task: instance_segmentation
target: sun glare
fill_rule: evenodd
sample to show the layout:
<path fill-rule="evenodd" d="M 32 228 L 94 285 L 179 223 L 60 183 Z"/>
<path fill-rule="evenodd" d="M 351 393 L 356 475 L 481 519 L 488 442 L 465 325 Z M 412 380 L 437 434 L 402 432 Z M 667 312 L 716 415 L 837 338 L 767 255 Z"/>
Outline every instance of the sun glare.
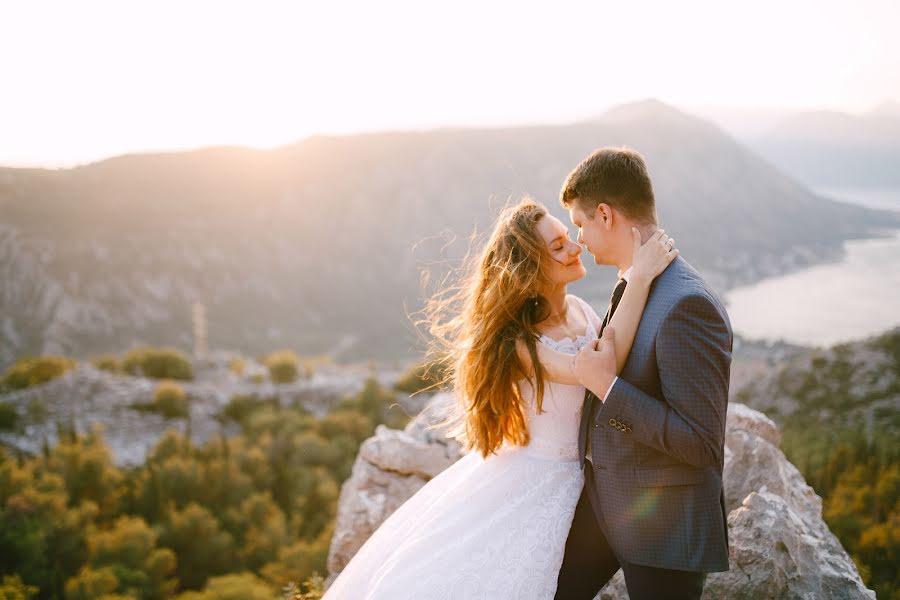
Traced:
<path fill-rule="evenodd" d="M 557 122 L 593 116 L 611 105 L 652 96 L 682 107 L 705 105 L 863 110 L 887 98 L 900 98 L 900 79 L 886 75 L 900 71 L 900 43 L 889 27 L 900 15 L 897 3 L 874 1 L 856 3 L 802 2 L 785 5 L 769 0 L 739 9 L 732 5 L 709 1 L 643 6 L 566 2 L 549 12 L 543 5 L 509 2 L 438 5 L 412 2 L 340 3 L 98 2 L 69 3 L 31 2 L 6 7 L 0 26 L 0 44 L 6 92 L 0 98 L 0 163 L 67 164 L 130 151 L 226 144 L 272 147 L 318 133 Z"/>

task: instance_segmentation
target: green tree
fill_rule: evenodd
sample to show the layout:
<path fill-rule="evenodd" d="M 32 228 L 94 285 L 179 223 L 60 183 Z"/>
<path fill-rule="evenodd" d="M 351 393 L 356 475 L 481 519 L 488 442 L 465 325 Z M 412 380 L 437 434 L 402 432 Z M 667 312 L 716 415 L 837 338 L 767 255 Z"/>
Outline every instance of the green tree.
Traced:
<path fill-rule="evenodd" d="M 113 594 L 119 585 L 119 581 L 112 567 L 106 567 L 96 570 L 86 565 L 77 574 L 66 582 L 65 589 L 65 599 L 70 600 L 95 600 Z"/>
<path fill-rule="evenodd" d="M 360 443 L 382 422 L 405 422 L 405 415 L 392 414 L 395 394 L 372 381 L 358 394 L 342 401 L 336 410 L 320 419 L 297 407 L 283 407 L 267 400 L 248 402 L 241 419 L 241 433 L 231 438 L 216 437 L 199 447 L 179 431 L 167 430 L 148 454 L 144 465 L 120 469 L 114 466 L 99 426 L 86 435 L 60 428 L 60 442 L 40 457 L 12 459 L 7 451 L 0 450 L 0 564 L 19 575 L 23 584 L 38 587 L 38 598 L 159 599 L 172 597 L 176 587 L 188 591 L 184 598 L 218 598 L 227 593 L 250 599 L 256 594 L 270 598 L 291 581 L 306 581 L 294 598 L 312 599 L 322 596 L 315 574 L 324 572 L 341 483 L 349 473 Z M 889 482 L 873 488 L 875 498 L 891 496 Z"/>
<path fill-rule="evenodd" d="M 156 548 L 157 535 L 141 517 L 122 515 L 108 528 L 103 529 L 91 528 L 88 535 L 89 565 L 67 583 L 67 590 L 85 590 L 78 593 L 89 595 L 90 583 L 98 578 L 107 581 L 106 573 L 111 573 L 115 579 L 115 585 L 111 591 L 118 594 L 143 600 L 162 600 L 171 596 L 177 588 L 177 580 L 170 578 L 176 567 L 176 556 L 170 549 Z"/>
<path fill-rule="evenodd" d="M 900 575 L 896 566 L 900 563 L 900 510 L 893 510 L 885 521 L 871 524 L 860 533 L 857 549 L 858 559 L 868 568 L 870 575 L 869 580 L 873 586 L 879 598 L 895 599 L 900 597 Z"/>
<path fill-rule="evenodd" d="M 278 554 L 278 550 L 289 542 L 285 516 L 281 510 L 273 501 L 269 492 L 255 494 L 245 500 L 238 509 L 242 517 L 243 530 L 240 542 L 240 553 L 244 564 L 251 569 L 256 570 L 266 563 L 274 560 Z"/>
<path fill-rule="evenodd" d="M 38 593 L 38 588 L 34 586 L 30 586 L 25 584 L 18 575 L 4 575 L 0 587 L 0 600 L 29 600 Z"/>
<path fill-rule="evenodd" d="M 178 562 L 176 570 L 177 578 L 184 588 L 198 590 L 202 588 L 209 577 L 235 571 L 240 566 L 233 538 L 229 533 L 222 530 L 219 522 L 206 508 L 192 502 L 181 511 L 173 509 L 167 512 L 162 525 L 162 532 L 159 539 L 160 545 L 172 549 L 177 557 Z"/>
<path fill-rule="evenodd" d="M 283 589 L 292 582 L 306 581 L 316 577 L 317 573 L 327 572 L 326 561 L 333 531 L 333 527 L 329 527 L 312 541 L 298 540 L 281 547 L 276 560 L 264 566 L 261 570 L 261 574 L 272 586 Z M 307 590 L 312 586 L 307 585 Z"/>
<path fill-rule="evenodd" d="M 243 572 L 211 578 L 203 592 L 188 592 L 178 595 L 175 600 L 273 600 L 277 592 L 254 574 L 247 572 Z"/>
<path fill-rule="evenodd" d="M 75 440 L 63 440 L 52 450 L 41 466 L 49 472 L 57 474 L 64 480 L 70 506 L 76 506 L 85 501 L 91 501 L 100 509 L 100 519 L 109 519 L 117 512 L 120 491 L 118 486 L 122 480 L 122 474 L 113 464 L 110 450 L 103 438 L 103 427 L 96 423 L 89 434 L 76 436 Z"/>

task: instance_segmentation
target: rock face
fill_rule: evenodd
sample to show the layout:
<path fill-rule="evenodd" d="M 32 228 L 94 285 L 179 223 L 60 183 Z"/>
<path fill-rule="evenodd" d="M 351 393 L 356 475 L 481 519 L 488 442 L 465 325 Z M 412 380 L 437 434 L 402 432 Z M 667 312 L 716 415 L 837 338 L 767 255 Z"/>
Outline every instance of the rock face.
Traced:
<path fill-rule="evenodd" d="M 874 592 L 866 589 L 852 560 L 821 518 L 822 501 L 779 449 L 780 434 L 775 423 L 764 414 L 737 403 L 729 406 L 726 436 L 724 479 L 731 554 L 729 572 L 711 574 L 707 579 L 703 599 L 754 599 L 761 598 L 834 599 L 875 598 Z M 461 455 L 458 443 L 442 439 L 439 432 L 426 428 L 434 422 L 436 405 L 453 400 L 441 394 L 402 433 L 382 427 L 361 448 L 351 475 L 341 491 L 335 532 L 327 564 L 333 579 L 370 535 L 406 499 Z M 606 600 L 623 600 L 629 597 L 620 571 L 597 597 Z"/>

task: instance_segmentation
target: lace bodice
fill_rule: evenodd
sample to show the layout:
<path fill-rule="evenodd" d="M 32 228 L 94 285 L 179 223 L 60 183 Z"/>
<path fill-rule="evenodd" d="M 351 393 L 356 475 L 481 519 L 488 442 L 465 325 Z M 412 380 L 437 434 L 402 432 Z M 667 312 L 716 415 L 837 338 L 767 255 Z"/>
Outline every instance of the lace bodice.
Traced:
<path fill-rule="evenodd" d="M 523 379 L 519 383 L 523 397 L 529 402 L 531 409 L 528 413 L 530 440 L 529 445 L 521 450 L 540 457 L 559 460 L 578 460 L 578 432 L 585 391 L 584 386 L 545 382 L 542 413 L 537 415 L 534 391 L 528 381 Z M 559 352 L 574 355 L 584 346 L 597 337 L 601 319 L 585 301 L 573 296 L 587 317 L 587 325 L 584 334 L 574 338 L 564 338 L 558 341 L 543 334 L 538 341 Z"/>

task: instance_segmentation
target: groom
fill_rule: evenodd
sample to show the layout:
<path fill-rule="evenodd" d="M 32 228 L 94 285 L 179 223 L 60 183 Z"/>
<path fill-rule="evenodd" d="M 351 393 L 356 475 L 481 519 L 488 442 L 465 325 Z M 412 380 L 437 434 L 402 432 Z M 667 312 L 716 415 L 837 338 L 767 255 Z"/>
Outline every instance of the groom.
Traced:
<path fill-rule="evenodd" d="M 645 240 L 657 227 L 654 195 L 645 162 L 639 153 L 626 148 L 603 148 L 590 155 L 568 175 L 560 197 L 579 233 L 578 239 L 599 264 L 618 266 L 620 275 L 603 323 L 602 340 L 586 347 L 575 359 L 575 374 L 587 389 L 579 437 L 586 482 L 575 512 L 558 581 L 557 600 L 590 600 L 621 567 L 631 600 L 700 598 L 707 573 L 728 570 L 728 543 L 722 479 L 726 415 L 733 332 L 721 300 L 691 265 L 678 256 L 653 283 L 628 359 L 618 377 L 615 372 L 614 331 L 604 329 L 614 313 L 629 278 L 633 250 L 631 228 L 637 226 Z"/>

